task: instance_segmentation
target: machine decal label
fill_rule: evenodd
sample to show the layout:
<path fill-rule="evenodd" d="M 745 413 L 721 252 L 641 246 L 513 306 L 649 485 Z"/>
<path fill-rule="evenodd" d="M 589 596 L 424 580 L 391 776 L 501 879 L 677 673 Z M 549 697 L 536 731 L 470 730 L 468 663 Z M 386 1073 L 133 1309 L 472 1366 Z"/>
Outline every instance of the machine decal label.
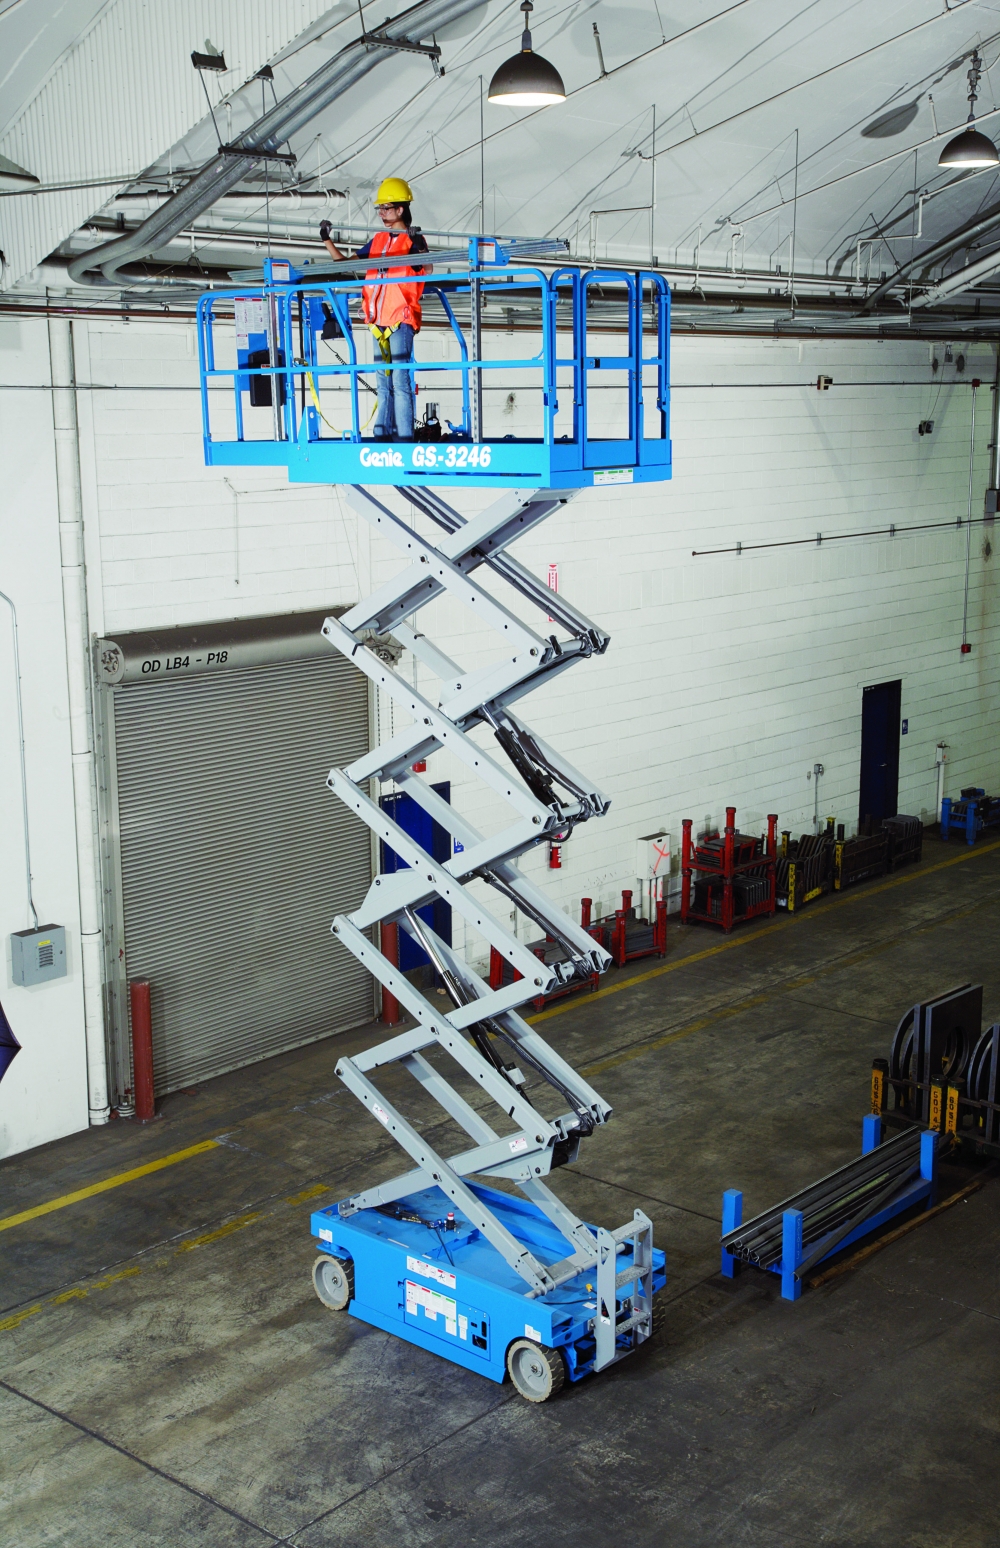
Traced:
<path fill-rule="evenodd" d="M 372 1110 L 377 1119 L 388 1127 L 390 1121 L 389 1116 L 385 1110 L 377 1103 L 373 1103 Z"/>
<path fill-rule="evenodd" d="M 405 1284 L 407 1315 L 416 1316 L 418 1307 L 422 1307 L 427 1320 L 436 1321 L 439 1315 L 445 1319 L 446 1332 L 453 1336 L 457 1335 L 457 1305 L 456 1301 L 429 1287 L 407 1280 Z"/>
<path fill-rule="evenodd" d="M 456 1275 L 423 1260 L 408 1256 L 406 1263 L 408 1272 L 417 1273 L 425 1277 L 432 1279 L 445 1286 L 452 1289 L 456 1288 Z"/>
<path fill-rule="evenodd" d="M 519 1136 L 509 1142 L 509 1148 L 512 1153 L 518 1153 L 528 1149 L 528 1143 L 527 1138 L 523 1136 Z"/>
<path fill-rule="evenodd" d="M 525 1323 L 524 1336 L 539 1343 L 542 1343 L 542 1335 L 540 1331 L 535 1329 L 529 1324 Z"/>
<path fill-rule="evenodd" d="M 633 483 L 633 469 L 627 468 L 625 469 L 609 469 L 595 472 L 594 479 L 595 486 Z"/>
<path fill-rule="evenodd" d="M 332 1244 L 333 1240 L 333 1235 L 332 1230 L 321 1228 L 318 1233 L 319 1239 Z"/>
<path fill-rule="evenodd" d="M 489 445 L 472 443 L 435 445 L 416 443 L 409 452 L 408 464 L 404 462 L 404 452 L 391 448 L 381 449 L 365 446 L 359 452 L 360 467 L 400 469 L 407 465 L 414 468 L 456 470 L 491 467 L 492 449 Z M 595 475 L 595 481 L 612 483 L 633 481 L 631 470 L 617 470 L 611 473 Z"/>
<path fill-rule="evenodd" d="M 418 443 L 412 448 L 411 463 L 413 467 L 454 469 L 475 468 L 487 468 L 491 465 L 492 451 L 491 446 L 473 443 L 460 445 L 452 444 L 436 446 Z"/>
<path fill-rule="evenodd" d="M 468 1319 L 467 1316 L 459 1314 L 458 1321 L 459 1337 L 463 1340 L 467 1340 Z"/>

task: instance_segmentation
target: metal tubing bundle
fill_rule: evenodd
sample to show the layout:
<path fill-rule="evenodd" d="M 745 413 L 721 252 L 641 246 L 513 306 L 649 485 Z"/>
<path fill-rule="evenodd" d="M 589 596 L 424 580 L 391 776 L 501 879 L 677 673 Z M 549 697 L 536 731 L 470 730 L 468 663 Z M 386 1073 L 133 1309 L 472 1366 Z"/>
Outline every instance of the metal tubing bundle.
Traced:
<path fill-rule="evenodd" d="M 803 1215 L 803 1257 L 800 1274 L 837 1245 L 830 1238 L 844 1239 L 854 1227 L 881 1209 L 920 1167 L 920 1132 L 912 1129 L 887 1142 L 722 1237 L 722 1247 L 734 1256 L 763 1269 L 773 1268 L 782 1258 L 783 1212 L 798 1209 Z"/>

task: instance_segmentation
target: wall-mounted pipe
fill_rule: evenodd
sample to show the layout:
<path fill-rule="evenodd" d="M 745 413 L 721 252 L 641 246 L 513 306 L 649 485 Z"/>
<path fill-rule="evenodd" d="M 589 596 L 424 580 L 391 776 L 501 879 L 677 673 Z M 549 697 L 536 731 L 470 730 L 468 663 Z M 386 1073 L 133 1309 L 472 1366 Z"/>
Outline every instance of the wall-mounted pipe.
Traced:
<path fill-rule="evenodd" d="M 15 602 L 5 593 L 0 590 L 0 599 L 7 603 L 11 613 L 14 675 L 18 737 L 20 756 L 20 768 L 26 891 L 28 908 L 32 918 L 34 929 L 38 929 L 38 915 L 33 900 L 26 766 L 25 746 L 17 616 Z"/>
<path fill-rule="evenodd" d="M 98 855 L 97 791 L 90 667 L 90 637 L 83 536 L 83 517 L 72 325 L 69 319 L 49 316 L 48 328 L 67 676 L 75 816 L 90 1124 L 106 1124 L 109 1114 L 104 1016 L 102 909 Z"/>
<path fill-rule="evenodd" d="M 254 164 L 277 156 L 280 147 L 383 60 L 484 4 L 484 0 L 422 0 L 395 18 L 387 20 L 376 36 L 368 33 L 352 41 L 258 119 L 229 146 L 222 147 L 191 180 L 133 231 L 76 259 L 69 266 L 70 279 L 76 284 L 121 285 L 120 274 L 123 264 L 158 249 L 234 187 Z M 101 278 L 92 273 L 95 267 L 100 270 Z"/>

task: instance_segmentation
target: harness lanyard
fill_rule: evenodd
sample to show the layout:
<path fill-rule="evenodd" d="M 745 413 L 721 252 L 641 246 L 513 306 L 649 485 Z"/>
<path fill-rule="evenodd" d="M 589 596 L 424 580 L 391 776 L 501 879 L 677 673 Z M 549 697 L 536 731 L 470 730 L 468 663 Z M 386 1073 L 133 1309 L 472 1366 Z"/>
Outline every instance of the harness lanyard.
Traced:
<path fill-rule="evenodd" d="M 399 323 L 394 323 L 384 326 L 372 322 L 370 329 L 378 344 L 384 363 L 391 364 L 391 355 L 390 340 L 392 332 L 398 327 Z"/>

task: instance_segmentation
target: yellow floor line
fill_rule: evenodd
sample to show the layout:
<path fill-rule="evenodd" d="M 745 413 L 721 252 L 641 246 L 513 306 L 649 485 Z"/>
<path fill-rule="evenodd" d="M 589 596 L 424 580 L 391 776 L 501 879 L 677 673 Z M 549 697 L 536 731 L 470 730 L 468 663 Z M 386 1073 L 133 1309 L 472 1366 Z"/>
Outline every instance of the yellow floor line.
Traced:
<path fill-rule="evenodd" d="M 179 1162 L 217 1147 L 218 1142 L 210 1139 L 12 1215 L 0 1219 L 0 1231 L 9 1229 L 171 1166 Z M 582 1002 L 573 997 L 566 1003 L 552 1007 L 526 1019 L 534 1024 L 570 1010 L 582 1009 L 600 999 L 771 935 L 795 922 L 793 917 L 787 916 L 770 929 L 739 936 L 636 975 L 632 975 L 602 988 Z M 989 844 L 968 848 L 966 852 L 917 871 L 911 870 L 880 885 L 832 898 L 827 903 L 811 907 L 806 916 L 807 922 L 830 909 L 919 879 L 1000 848 L 1000 840 Z M 587 1067 L 586 1073 L 594 1074 L 613 1065 L 686 1037 L 733 1011 L 720 1010 L 635 1051 L 629 1050 Z M 240 1221 L 184 1246 L 184 1251 L 249 1224 L 252 1217 L 245 1217 Z M 3 1329 L 12 1326 L 33 1312 L 24 1312 L 0 1325 Z M 741 1003 L 741 1011 L 756 1002 Z M 310 1197 L 310 1189 L 299 1198 Z"/>
<path fill-rule="evenodd" d="M 217 1148 L 217 1141 L 210 1139 L 127 1171 L 111 1176 L 101 1181 L 20 1212 L 0 1219 L 0 1231 L 22 1224 L 34 1219 L 166 1168 L 195 1155 Z"/>
<path fill-rule="evenodd" d="M 176 1250 L 178 1255 L 221 1239 L 249 1225 L 260 1217 L 261 1211 L 252 1211 L 230 1222 L 215 1230 L 184 1242 Z"/>
<path fill-rule="evenodd" d="M 800 915 L 785 916 L 769 928 L 736 936 L 704 950 L 690 954 L 641 973 L 622 978 L 588 995 L 568 996 L 565 1001 L 526 1018 L 532 1025 L 570 1011 L 586 1009 L 596 1001 L 698 962 L 762 939 L 770 938 L 778 931 L 788 928 L 799 919 Z M 805 915 L 805 922 L 810 922 L 831 909 L 860 900 L 919 879 L 1000 848 L 1000 840 L 992 843 L 969 848 L 963 853 L 925 868 L 911 869 L 877 886 L 869 886 L 832 897 L 827 903 L 811 905 Z"/>

